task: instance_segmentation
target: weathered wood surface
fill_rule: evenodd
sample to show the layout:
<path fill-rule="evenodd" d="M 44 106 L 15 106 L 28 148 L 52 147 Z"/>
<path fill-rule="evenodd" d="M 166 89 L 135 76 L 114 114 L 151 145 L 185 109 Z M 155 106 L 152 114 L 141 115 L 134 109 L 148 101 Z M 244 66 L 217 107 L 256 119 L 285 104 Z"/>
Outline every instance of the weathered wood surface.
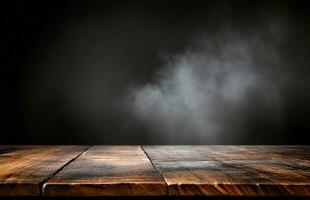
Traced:
<path fill-rule="evenodd" d="M 94 146 L 90 148 L 83 146 L 0 146 L 0 196 L 9 196 L 38 195 L 42 194 L 46 196 L 118 196 L 169 195 L 244 196 L 268 196 L 277 195 L 310 196 L 310 146 L 144 146 L 142 150 L 141 146 Z"/>
<path fill-rule="evenodd" d="M 71 160 L 75 158 L 86 149 L 86 147 L 80 146 L 0 146 L 0 196 L 25 196 L 23 195 L 35 196 L 40 195 L 41 184 Z"/>
<path fill-rule="evenodd" d="M 51 179 L 43 185 L 43 195 L 48 196 L 134 196 L 157 195 L 167 195 L 166 184 L 143 151 L 140 146 L 94 146 L 74 161 L 67 166 Z"/>
<path fill-rule="evenodd" d="M 163 176 L 168 186 L 169 195 L 198 195 L 217 196 L 221 195 L 232 196 L 270 196 L 279 195 L 310 196 L 310 147 L 306 146 L 145 146 L 144 149 L 156 167 Z"/>

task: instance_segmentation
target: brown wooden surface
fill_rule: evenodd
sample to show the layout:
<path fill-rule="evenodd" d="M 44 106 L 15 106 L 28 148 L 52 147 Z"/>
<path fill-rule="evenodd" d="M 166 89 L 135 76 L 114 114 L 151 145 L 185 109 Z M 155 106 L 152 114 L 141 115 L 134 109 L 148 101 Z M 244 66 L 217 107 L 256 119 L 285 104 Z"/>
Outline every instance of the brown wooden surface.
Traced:
<path fill-rule="evenodd" d="M 86 149 L 86 147 L 78 146 L 0 146 L 0 196 L 19 196 L 28 195 L 35 196 L 40 195 L 40 190 L 41 184 L 72 159 L 76 157 Z"/>
<path fill-rule="evenodd" d="M 125 196 L 132 195 L 136 196 L 153 195 L 179 195 L 234 196 L 264 196 L 277 195 L 310 196 L 310 146 L 142 146 L 94 146 L 90 148 L 85 146 L 0 146 L 0 196 L 6 196 L 15 195 L 19 196 L 28 195 L 39 195 L 52 196 Z"/>
<path fill-rule="evenodd" d="M 206 146 L 145 146 L 144 149 L 164 178 L 167 184 L 170 195 L 199 195 L 216 196 L 220 195 L 235 196 L 257 196 L 261 195 L 266 196 L 281 195 L 310 196 L 310 148 L 306 146 Z"/>
<path fill-rule="evenodd" d="M 166 195 L 166 184 L 143 151 L 140 146 L 94 146 L 74 161 L 67 166 L 51 179 L 43 186 L 43 195 L 48 196 L 131 196 L 160 195 Z"/>

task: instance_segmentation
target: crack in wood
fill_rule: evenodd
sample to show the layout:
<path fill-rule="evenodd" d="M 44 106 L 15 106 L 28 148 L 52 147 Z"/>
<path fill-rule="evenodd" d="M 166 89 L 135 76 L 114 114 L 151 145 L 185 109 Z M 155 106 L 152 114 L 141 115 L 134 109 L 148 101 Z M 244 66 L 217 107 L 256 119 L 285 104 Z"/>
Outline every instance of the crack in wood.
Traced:
<path fill-rule="evenodd" d="M 43 181 L 39 183 L 40 196 L 43 196 L 44 186 L 45 188 L 45 183 L 52 178 L 67 166 L 79 157 L 84 154 L 87 150 L 91 148 L 91 146 L 86 147 L 81 153 L 80 153 L 75 157 L 70 160 L 57 170 L 44 180 Z"/>
<path fill-rule="evenodd" d="M 165 182 L 165 186 L 166 194 L 169 195 L 169 190 L 168 185 L 164 177 L 160 172 L 153 162 L 151 158 L 149 157 L 148 153 L 144 150 L 143 146 L 140 146 L 140 147 L 145 154 L 148 158 L 151 163 L 157 172 L 161 177 L 164 182 Z"/>

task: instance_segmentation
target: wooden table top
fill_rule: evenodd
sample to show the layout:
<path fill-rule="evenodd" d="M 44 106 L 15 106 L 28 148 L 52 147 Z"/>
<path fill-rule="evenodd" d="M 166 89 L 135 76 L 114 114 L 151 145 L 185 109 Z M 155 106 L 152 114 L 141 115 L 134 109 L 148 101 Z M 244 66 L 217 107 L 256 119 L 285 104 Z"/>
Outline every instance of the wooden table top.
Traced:
<path fill-rule="evenodd" d="M 201 196 L 310 196 L 310 146 L 185 146 L 24 146 L 0 146 L 0 196 L 162 196 L 175 195 L 190 196 L 194 195 Z"/>

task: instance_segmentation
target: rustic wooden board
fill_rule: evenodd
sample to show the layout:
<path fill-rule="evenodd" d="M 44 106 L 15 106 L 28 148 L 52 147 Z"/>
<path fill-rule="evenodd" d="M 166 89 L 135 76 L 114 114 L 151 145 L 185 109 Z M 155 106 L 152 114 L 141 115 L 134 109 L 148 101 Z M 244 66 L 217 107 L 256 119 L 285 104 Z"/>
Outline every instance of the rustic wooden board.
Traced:
<path fill-rule="evenodd" d="M 0 196 L 6 196 L 15 195 L 19 196 L 28 195 L 40 195 L 40 189 L 47 196 L 114 196 L 131 195 L 135 196 L 148 195 L 179 195 L 236 196 L 270 196 L 277 195 L 310 196 L 310 146 L 146 146 L 142 149 L 138 146 L 94 146 L 85 151 L 89 147 L 77 146 L 0 146 Z M 156 170 L 151 164 L 155 165 L 160 174 Z M 147 156 L 151 158 L 150 162 Z"/>
<path fill-rule="evenodd" d="M 140 146 L 94 146 L 74 161 L 72 162 L 46 183 L 43 185 L 43 195 L 48 196 L 130 196 L 163 195 L 167 195 L 166 184 L 160 175 L 156 170 L 141 148 Z"/>
<path fill-rule="evenodd" d="M 78 146 L 1 146 L 0 151 L 0 196 L 35 196 L 40 195 L 41 184 L 60 169 L 63 166 L 83 152 L 88 147 Z"/>
<path fill-rule="evenodd" d="M 147 151 L 153 162 L 180 161 L 204 161 L 208 160 L 213 161 L 245 160 L 271 160 L 280 161 L 278 160 L 286 161 L 292 159 L 299 161 L 310 161 L 310 146 L 244 146 L 240 146 L 214 145 L 206 146 L 202 145 L 186 146 L 176 145 L 178 146 L 146 146 L 142 147 Z"/>
<path fill-rule="evenodd" d="M 282 195 L 305 196 L 310 196 L 310 163 L 309 159 L 310 151 L 309 147 L 305 146 L 145 146 L 144 149 L 156 167 L 163 176 L 168 185 L 169 195 L 196 195 L 217 196 L 221 195 L 232 196 L 267 196 Z"/>

